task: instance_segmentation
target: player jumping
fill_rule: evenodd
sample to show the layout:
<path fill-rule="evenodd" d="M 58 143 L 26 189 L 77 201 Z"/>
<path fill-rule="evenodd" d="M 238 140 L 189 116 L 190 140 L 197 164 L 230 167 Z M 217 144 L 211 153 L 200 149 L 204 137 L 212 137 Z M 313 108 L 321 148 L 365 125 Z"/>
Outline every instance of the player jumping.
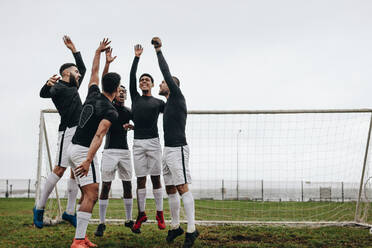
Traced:
<path fill-rule="evenodd" d="M 185 131 L 187 115 L 187 110 L 185 98 L 180 89 L 180 83 L 179 79 L 171 75 L 169 68 L 164 58 L 161 50 L 162 44 L 161 40 L 157 36 L 151 40 L 156 51 L 159 64 L 164 79 L 160 85 L 160 89 L 159 94 L 165 96 L 167 99 L 164 110 L 163 119 L 164 139 L 165 145 L 163 155 L 163 175 L 169 200 L 169 204 L 171 212 L 171 227 L 166 238 L 167 242 L 171 242 L 177 237 L 183 234 L 183 230 L 180 226 L 179 220 L 180 200 L 178 193 L 181 195 L 187 219 L 187 231 L 183 247 L 192 247 L 196 239 L 199 235 L 198 231 L 195 226 L 195 216 L 194 200 L 192 194 L 188 188 L 188 184 L 191 184 L 191 176 L 189 168 L 189 148 L 186 139 Z"/>

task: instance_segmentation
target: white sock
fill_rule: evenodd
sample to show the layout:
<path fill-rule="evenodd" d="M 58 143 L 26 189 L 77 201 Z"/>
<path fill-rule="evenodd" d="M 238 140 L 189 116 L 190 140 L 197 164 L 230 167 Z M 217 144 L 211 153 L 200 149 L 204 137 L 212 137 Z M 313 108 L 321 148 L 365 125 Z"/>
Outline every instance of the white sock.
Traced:
<path fill-rule="evenodd" d="M 143 212 L 145 211 L 146 197 L 146 188 L 142 188 L 144 189 L 138 189 L 137 192 L 137 199 L 139 208 L 139 212 Z"/>
<path fill-rule="evenodd" d="M 104 200 L 99 199 L 99 211 L 100 219 L 100 223 L 104 224 L 105 222 L 107 208 L 109 201 L 108 199 Z"/>
<path fill-rule="evenodd" d="M 177 229 L 179 226 L 180 204 L 180 198 L 178 193 L 174 193 L 176 194 L 168 194 L 169 208 L 170 208 L 171 216 L 171 229 Z"/>
<path fill-rule="evenodd" d="M 80 208 L 80 204 L 77 204 L 76 207 L 76 212 L 78 212 Z"/>
<path fill-rule="evenodd" d="M 66 210 L 67 214 L 74 215 L 75 213 L 75 208 L 76 200 L 78 192 L 78 186 L 75 179 L 70 178 L 69 177 L 67 186 L 68 196 Z"/>
<path fill-rule="evenodd" d="M 77 239 L 85 239 L 87 227 L 92 214 L 91 213 L 78 211 L 77 214 L 77 223 L 75 237 Z"/>
<path fill-rule="evenodd" d="M 36 209 L 44 209 L 49 196 L 53 190 L 55 186 L 60 179 L 60 177 L 54 173 L 52 172 L 48 177 L 46 181 L 43 189 L 41 193 L 41 196 L 37 204 Z"/>
<path fill-rule="evenodd" d="M 126 218 L 127 222 L 128 220 L 132 220 L 132 214 L 133 202 L 133 198 L 124 198 L 124 203 L 126 214 Z"/>
<path fill-rule="evenodd" d="M 163 211 L 163 192 L 162 188 L 158 188 L 160 189 L 153 189 L 153 193 L 155 201 L 157 211 Z"/>
<path fill-rule="evenodd" d="M 182 200 L 184 205 L 184 209 L 186 214 L 187 220 L 187 232 L 190 233 L 194 232 L 195 230 L 195 220 L 194 211 L 195 213 L 194 204 L 194 200 L 190 190 L 182 195 Z"/>

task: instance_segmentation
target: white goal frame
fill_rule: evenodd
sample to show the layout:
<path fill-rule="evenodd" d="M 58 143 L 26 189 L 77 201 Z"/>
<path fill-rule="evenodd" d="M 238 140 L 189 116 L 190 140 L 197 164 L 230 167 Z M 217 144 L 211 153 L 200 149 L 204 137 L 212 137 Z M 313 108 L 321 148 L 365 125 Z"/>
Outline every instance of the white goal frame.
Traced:
<path fill-rule="evenodd" d="M 369 127 L 363 161 L 363 168 L 361 173 L 361 177 L 359 185 L 358 196 L 356 204 L 354 221 L 349 222 L 319 221 L 216 221 L 196 221 L 197 224 L 202 225 L 223 225 L 227 224 L 238 225 L 277 225 L 300 226 L 362 226 L 372 228 L 372 225 L 362 221 L 360 214 L 360 206 L 362 199 L 363 190 L 366 168 L 369 155 L 369 149 L 372 126 L 372 109 L 311 109 L 307 110 L 244 110 L 210 111 L 201 111 L 197 110 L 193 111 L 188 111 L 188 114 L 197 115 L 207 115 L 211 114 L 216 115 L 223 115 L 227 114 L 231 115 L 238 114 L 260 114 L 264 115 L 268 114 L 272 115 L 291 114 L 305 114 L 328 113 L 369 113 L 370 115 Z M 48 136 L 45 121 L 44 114 L 51 113 L 59 113 L 54 109 L 45 109 L 40 111 L 39 136 L 37 171 L 36 185 L 35 204 L 40 195 L 40 182 L 43 152 L 43 147 L 45 142 L 48 159 L 49 170 L 52 171 L 54 166 L 52 162 L 50 151 L 50 145 L 48 141 Z M 55 188 L 59 217 L 57 221 L 61 219 L 62 211 L 57 185 Z M 124 220 L 118 219 L 108 219 L 107 223 L 120 224 L 124 223 Z M 90 223 L 98 223 L 99 219 L 91 219 Z M 149 220 L 150 223 L 154 221 Z"/>

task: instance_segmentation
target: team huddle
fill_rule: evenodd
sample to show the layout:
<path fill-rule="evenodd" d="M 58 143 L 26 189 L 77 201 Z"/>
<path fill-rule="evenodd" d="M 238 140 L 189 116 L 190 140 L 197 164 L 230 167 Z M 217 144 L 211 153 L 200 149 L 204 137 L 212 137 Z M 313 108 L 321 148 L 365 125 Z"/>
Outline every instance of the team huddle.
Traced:
<path fill-rule="evenodd" d="M 51 98 L 61 117 L 59 128 L 58 148 L 54 171 L 49 175 L 33 210 L 34 216 L 33 220 L 36 227 L 42 228 L 44 211 L 47 200 L 57 183 L 63 175 L 67 167 L 71 167 L 71 176 L 68 181 L 67 190 L 67 206 L 62 218 L 77 227 L 71 248 L 98 247 L 87 238 L 86 231 L 95 204 L 99 197 L 99 208 L 100 222 L 95 232 L 95 236 L 103 236 L 106 228 L 106 213 L 111 185 L 117 171 L 123 186 L 124 205 L 126 217 L 125 225 L 135 233 L 141 233 L 141 224 L 147 221 L 145 209 L 147 175 L 151 178 L 156 209 L 156 221 L 159 229 L 166 229 L 163 212 L 163 190 L 160 176 L 163 175 L 165 187 L 168 196 L 171 215 L 171 222 L 166 241 L 170 243 L 185 232 L 180 225 L 179 215 L 180 211 L 180 199 L 182 199 L 187 220 L 187 228 L 183 247 L 191 247 L 199 234 L 195 226 L 195 217 L 194 199 L 187 186 L 192 182 L 189 167 L 189 152 L 185 132 L 187 113 L 186 102 L 181 90 L 179 78 L 172 76 L 161 50 L 162 42 L 157 36 L 150 41 L 156 52 L 160 69 L 164 78 L 159 87 L 159 95 L 166 97 L 166 102 L 151 96 L 155 81 L 149 73 L 143 73 L 139 78 L 139 86 L 141 93 L 137 90 L 137 68 L 144 47 L 137 44 L 134 48 L 135 55 L 130 72 L 129 90 L 132 103 L 131 109 L 125 106 L 127 94 L 125 86 L 121 85 L 121 76 L 117 73 L 109 71 L 110 64 L 117 58 L 112 56 L 111 41 L 104 38 L 95 52 L 86 100 L 82 103 L 78 90 L 82 83 L 86 70 L 82 57 L 69 37 L 64 35 L 63 39 L 67 48 L 72 51 L 76 63 L 65 63 L 59 69 L 60 76 L 53 75 L 41 89 L 40 94 L 41 98 Z M 135 175 L 137 179 L 137 194 L 138 214 L 135 223 L 132 219 L 133 198 L 132 193 L 132 161 L 126 135 L 131 129 L 134 133 L 133 148 L 133 159 Z M 162 153 L 157 125 L 159 113 L 163 113 L 164 148 Z M 101 80 L 102 92 L 99 86 L 99 69 L 101 53 L 105 53 L 106 60 Z M 105 143 L 100 170 L 96 154 L 105 137 Z M 76 207 L 75 205 L 79 188 L 81 192 L 81 197 Z M 102 182 L 100 195 L 98 188 Z"/>

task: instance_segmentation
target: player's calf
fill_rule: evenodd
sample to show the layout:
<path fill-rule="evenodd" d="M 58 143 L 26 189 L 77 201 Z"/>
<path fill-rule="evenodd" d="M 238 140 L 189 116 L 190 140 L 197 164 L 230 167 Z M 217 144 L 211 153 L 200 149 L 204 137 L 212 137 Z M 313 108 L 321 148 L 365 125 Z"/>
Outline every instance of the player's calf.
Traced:
<path fill-rule="evenodd" d="M 124 195 L 123 193 L 123 198 L 126 215 L 125 227 L 132 228 L 134 225 L 134 223 L 132 219 L 133 199 L 132 194 L 132 188 L 131 181 L 126 181 L 122 180 L 123 189 Z"/>

